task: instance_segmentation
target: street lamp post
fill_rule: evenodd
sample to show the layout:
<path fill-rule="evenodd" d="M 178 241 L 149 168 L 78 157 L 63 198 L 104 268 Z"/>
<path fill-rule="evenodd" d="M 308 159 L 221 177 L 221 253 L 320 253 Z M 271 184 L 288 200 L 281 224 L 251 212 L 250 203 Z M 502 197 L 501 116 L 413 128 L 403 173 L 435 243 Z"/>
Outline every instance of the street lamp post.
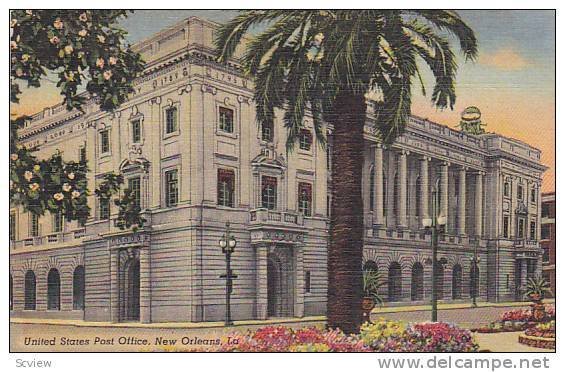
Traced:
<path fill-rule="evenodd" d="M 437 278 L 438 262 L 437 257 L 439 234 L 443 232 L 444 227 L 446 223 L 446 219 L 439 210 L 438 192 L 434 186 L 432 189 L 432 205 L 431 218 L 424 218 L 422 222 L 425 229 L 431 232 L 432 258 L 432 295 L 431 304 L 432 310 L 431 312 L 432 322 L 437 322 L 437 302 L 438 298 L 437 287 Z"/>
<path fill-rule="evenodd" d="M 226 222 L 226 230 L 222 237 L 219 241 L 219 245 L 225 255 L 226 261 L 226 273 L 219 277 L 226 280 L 226 303 L 225 326 L 233 325 L 233 321 L 231 319 L 231 306 L 230 308 L 231 295 L 233 287 L 233 279 L 237 279 L 237 275 L 234 274 L 231 269 L 231 256 L 234 251 L 237 244 L 235 237 L 231 234 L 230 230 L 230 226 L 229 222 Z"/>
<path fill-rule="evenodd" d="M 478 275 L 478 265 L 480 262 L 480 258 L 478 255 L 478 253 L 479 237 L 477 235 L 474 248 L 473 265 L 473 269 L 472 267 L 473 272 L 472 283 L 473 288 L 472 295 L 472 307 L 477 307 L 477 302 L 476 302 L 478 291 L 479 293 L 479 285 L 480 281 Z"/>

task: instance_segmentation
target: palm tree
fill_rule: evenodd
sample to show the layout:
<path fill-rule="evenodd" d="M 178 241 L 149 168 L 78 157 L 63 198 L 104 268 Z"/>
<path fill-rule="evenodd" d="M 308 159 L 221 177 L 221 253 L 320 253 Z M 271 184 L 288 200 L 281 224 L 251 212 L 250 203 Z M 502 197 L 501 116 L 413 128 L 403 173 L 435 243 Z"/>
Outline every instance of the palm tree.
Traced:
<path fill-rule="evenodd" d="M 477 54 L 477 42 L 473 32 L 455 12 L 438 10 L 248 10 L 242 12 L 219 29 L 216 40 L 219 62 L 226 62 L 232 57 L 238 44 L 251 28 L 259 32 L 247 42 L 245 52 L 239 62 L 254 79 L 255 87 L 256 114 L 259 125 L 272 125 L 275 108 L 284 109 L 284 123 L 288 130 L 287 151 L 292 150 L 302 127 L 305 114 L 311 114 L 318 142 L 324 147 L 326 140 L 324 122 L 332 125 L 332 161 L 340 170 L 332 174 L 332 194 L 328 258 L 328 327 L 339 328 L 348 333 L 358 332 L 361 321 L 363 223 L 361 185 L 363 157 L 363 135 L 367 112 L 367 92 L 378 98 L 376 103 L 377 129 L 382 143 L 391 143 L 401 133 L 410 114 L 412 78 L 420 78 L 417 63 L 418 56 L 428 65 L 435 77 L 435 85 L 431 96 L 433 104 L 440 108 L 453 107 L 455 100 L 454 84 L 457 65 L 450 44 L 450 39 L 457 39 L 466 59 L 475 59 Z"/>

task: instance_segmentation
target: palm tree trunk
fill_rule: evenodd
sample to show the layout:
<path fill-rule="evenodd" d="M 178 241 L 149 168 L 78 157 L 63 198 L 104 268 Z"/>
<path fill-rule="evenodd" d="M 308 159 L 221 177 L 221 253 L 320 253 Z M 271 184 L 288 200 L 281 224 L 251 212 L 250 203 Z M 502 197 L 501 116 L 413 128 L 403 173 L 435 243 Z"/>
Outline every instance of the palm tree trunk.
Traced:
<path fill-rule="evenodd" d="M 327 324 L 329 328 L 339 328 L 346 333 L 358 333 L 362 318 L 361 302 L 362 298 L 362 268 L 363 232 L 362 171 L 364 147 L 363 129 L 366 118 L 366 105 L 364 96 L 350 93 L 342 93 L 336 100 L 333 112 L 329 120 L 333 125 L 332 177 L 331 181 L 332 191 L 328 257 L 328 287 Z"/>

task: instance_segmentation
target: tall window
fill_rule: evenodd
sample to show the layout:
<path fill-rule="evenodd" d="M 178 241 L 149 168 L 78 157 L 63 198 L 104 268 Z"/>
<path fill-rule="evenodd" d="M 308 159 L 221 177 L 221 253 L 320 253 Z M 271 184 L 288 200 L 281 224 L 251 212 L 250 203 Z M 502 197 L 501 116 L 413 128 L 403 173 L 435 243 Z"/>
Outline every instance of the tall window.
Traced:
<path fill-rule="evenodd" d="M 530 195 L 530 199 L 531 203 L 535 203 L 537 202 L 537 198 L 536 189 L 535 187 L 532 187 Z"/>
<path fill-rule="evenodd" d="M 523 239 L 524 238 L 525 228 L 525 221 L 523 218 L 519 218 L 518 221 L 518 228 L 517 235 L 519 239 Z"/>
<path fill-rule="evenodd" d="M 219 129 L 224 132 L 231 133 L 233 133 L 233 131 L 234 111 L 230 109 L 224 107 L 220 107 L 219 110 Z"/>
<path fill-rule="evenodd" d="M 535 240 L 536 240 L 537 236 L 536 222 L 534 221 L 530 221 L 530 239 Z"/>
<path fill-rule="evenodd" d="M 444 295 L 444 265 L 440 262 L 439 261 L 437 265 L 436 280 L 436 286 L 437 298 L 439 299 L 443 299 Z"/>
<path fill-rule="evenodd" d="M 400 264 L 398 262 L 394 262 L 390 264 L 388 274 L 388 300 L 392 302 L 401 300 L 402 295 L 402 273 Z"/>
<path fill-rule="evenodd" d="M 505 238 L 509 238 L 509 223 L 510 219 L 509 216 L 505 215 L 504 217 L 503 215 L 503 237 Z"/>
<path fill-rule="evenodd" d="M 550 239 L 551 229 L 550 225 L 548 224 L 542 224 L 541 227 L 541 239 L 543 240 Z"/>
<path fill-rule="evenodd" d="M 420 217 L 420 207 L 419 203 L 421 199 L 422 195 L 422 179 L 419 175 L 416 179 L 416 185 L 414 203 L 415 203 L 414 208 L 416 217 Z"/>
<path fill-rule="evenodd" d="M 110 145 L 109 130 L 103 130 L 99 132 L 100 140 L 100 151 L 102 154 L 109 153 L 110 151 Z"/>
<path fill-rule="evenodd" d="M 166 134 L 175 133 L 178 129 L 178 111 L 176 107 L 171 107 L 166 109 L 165 113 L 166 123 L 165 130 L 166 128 Z"/>
<path fill-rule="evenodd" d="M 261 136 L 262 140 L 268 142 L 272 142 L 273 140 L 274 134 L 273 127 L 273 123 L 272 121 L 268 123 L 263 123 L 261 127 Z"/>
<path fill-rule="evenodd" d="M 133 143 L 137 143 L 141 142 L 141 121 L 139 120 L 135 120 L 131 122 L 131 127 L 132 141 Z"/>
<path fill-rule="evenodd" d="M 370 211 L 374 210 L 375 190 L 375 167 L 371 166 L 369 182 L 369 195 Z"/>
<path fill-rule="evenodd" d="M 411 286 L 411 300 L 414 301 L 422 300 L 424 293 L 424 270 L 422 264 L 417 262 L 412 265 Z"/>
<path fill-rule="evenodd" d="M 518 200 L 523 200 L 523 187 L 522 185 L 518 185 L 517 188 L 517 196 Z"/>
<path fill-rule="evenodd" d="M 549 247 L 543 247 L 543 254 L 542 259 L 544 263 L 546 263 L 550 261 L 550 252 Z"/>
<path fill-rule="evenodd" d="M 99 218 L 103 220 L 105 219 L 109 219 L 110 215 L 110 200 L 107 198 L 100 198 L 99 201 Z"/>
<path fill-rule="evenodd" d="M 509 182 L 505 181 L 507 182 L 504 182 L 504 187 L 503 192 L 505 197 L 509 197 L 510 195 L 510 186 Z"/>
<path fill-rule="evenodd" d="M 28 270 L 25 275 L 24 284 L 24 310 L 36 310 L 36 278 L 34 273 L 32 270 Z"/>
<path fill-rule="evenodd" d="M 453 266 L 452 271 L 452 299 L 460 299 L 462 296 L 462 267 L 458 264 L 457 264 Z"/>
<path fill-rule="evenodd" d="M 266 208 L 271 210 L 276 209 L 277 201 L 277 178 L 268 176 L 262 176 L 262 187 L 261 191 L 262 199 L 262 207 Z"/>
<path fill-rule="evenodd" d="M 304 283 L 305 291 L 306 293 L 310 293 L 311 289 L 311 273 L 310 271 L 306 271 L 305 274 L 305 285 Z"/>
<path fill-rule="evenodd" d="M 312 135 L 310 131 L 306 129 L 302 129 L 300 132 L 299 139 L 299 145 L 300 149 L 308 151 L 310 151 L 312 143 Z"/>
<path fill-rule="evenodd" d="M 76 267 L 73 273 L 73 310 L 84 310 L 85 294 L 85 273 L 84 266 L 81 265 Z"/>
<path fill-rule="evenodd" d="M 11 212 L 10 214 L 9 225 L 9 237 L 11 241 L 15 241 L 16 239 L 16 216 L 14 212 Z"/>
<path fill-rule="evenodd" d="M 542 217 L 550 217 L 550 207 L 549 203 L 542 203 L 542 213 L 541 211 Z"/>
<path fill-rule="evenodd" d="M 128 182 L 128 187 L 131 191 L 131 194 L 134 200 L 134 202 L 135 206 L 140 207 L 141 207 L 141 182 L 140 177 L 136 177 L 134 178 L 130 178 Z"/>
<path fill-rule="evenodd" d="M 62 231 L 63 223 L 63 217 L 61 212 L 60 211 L 53 214 L 53 232 L 55 232 L 57 233 Z"/>
<path fill-rule="evenodd" d="M 79 161 L 82 163 L 86 162 L 87 158 L 86 153 L 86 145 L 85 145 L 81 147 L 80 148 L 79 157 Z"/>
<path fill-rule="evenodd" d="M 218 191 L 218 205 L 229 207 L 234 207 L 235 181 L 235 174 L 233 170 L 227 169 L 218 169 L 217 189 Z"/>
<path fill-rule="evenodd" d="M 165 171 L 166 193 L 166 206 L 171 207 L 177 205 L 178 201 L 178 170 L 171 170 L 166 172 Z"/>
<path fill-rule="evenodd" d="M 30 228 L 29 235 L 33 237 L 35 237 L 39 235 L 39 216 L 35 214 L 30 212 Z"/>
<path fill-rule="evenodd" d="M 298 200 L 299 206 L 298 204 L 299 212 L 306 216 L 311 216 L 312 208 L 312 184 L 300 182 L 298 186 Z"/>
<path fill-rule="evenodd" d="M 54 268 L 49 271 L 47 279 L 47 310 L 60 310 L 60 277 L 59 273 L 57 269 Z"/>

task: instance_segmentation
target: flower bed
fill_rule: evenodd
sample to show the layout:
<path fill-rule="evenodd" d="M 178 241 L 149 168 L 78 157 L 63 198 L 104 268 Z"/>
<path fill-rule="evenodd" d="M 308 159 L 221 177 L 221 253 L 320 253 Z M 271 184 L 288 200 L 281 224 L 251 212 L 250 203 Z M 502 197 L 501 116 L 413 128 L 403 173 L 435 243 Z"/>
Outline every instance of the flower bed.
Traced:
<path fill-rule="evenodd" d="M 382 319 L 374 323 L 365 323 L 361 328 L 360 334 L 348 336 L 338 330 L 324 330 L 314 327 L 303 328 L 295 330 L 284 326 L 271 326 L 249 331 L 244 334 L 235 333 L 228 336 L 229 341 L 210 351 L 251 352 L 472 352 L 478 350 L 478 346 L 475 342 L 470 331 L 445 323 L 424 323 L 408 325 L 399 322 L 387 321 Z"/>
<path fill-rule="evenodd" d="M 555 338 L 556 325 L 554 320 L 549 322 L 539 324 L 526 330 L 525 334 L 529 336 L 547 338 Z"/>
<path fill-rule="evenodd" d="M 515 309 L 505 312 L 501 315 L 500 319 L 485 326 L 471 330 L 471 331 L 482 333 L 515 332 L 526 330 L 536 326 L 539 323 L 532 321 L 532 311 L 528 308 L 523 308 L 519 309 Z M 546 305 L 546 315 L 545 320 L 549 321 L 555 319 L 555 307 L 551 305 Z"/>

